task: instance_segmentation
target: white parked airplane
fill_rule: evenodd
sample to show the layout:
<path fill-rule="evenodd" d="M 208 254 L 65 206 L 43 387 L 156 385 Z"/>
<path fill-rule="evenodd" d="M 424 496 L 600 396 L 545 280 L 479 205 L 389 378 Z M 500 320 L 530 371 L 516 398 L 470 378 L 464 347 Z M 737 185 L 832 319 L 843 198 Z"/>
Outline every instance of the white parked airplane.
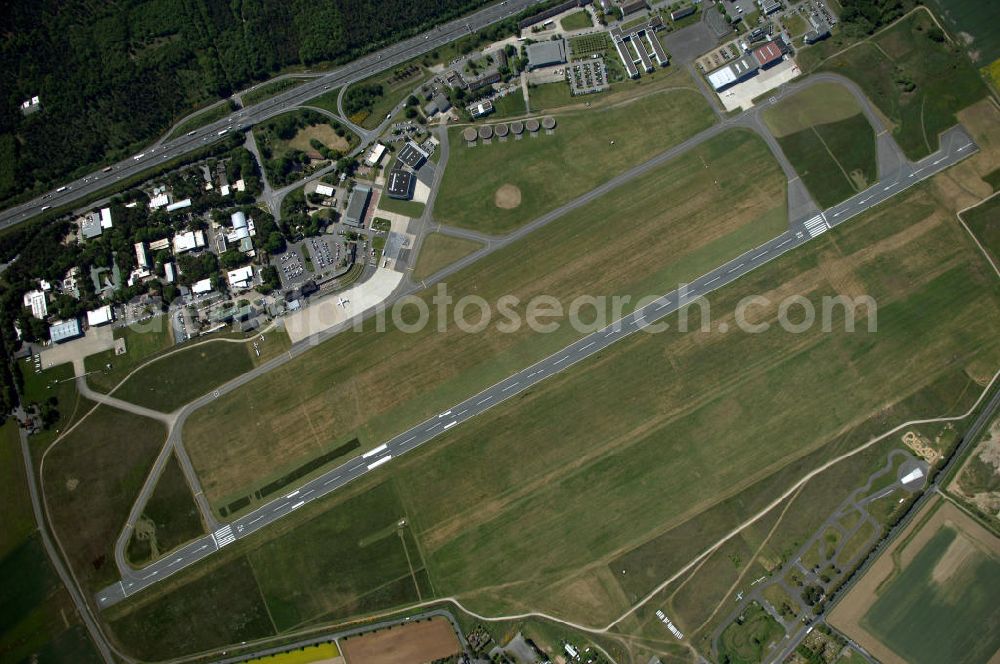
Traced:
<path fill-rule="evenodd" d="M 349 300 L 342 297 L 338 297 L 338 305 L 341 307 L 346 309 L 350 302 Z"/>

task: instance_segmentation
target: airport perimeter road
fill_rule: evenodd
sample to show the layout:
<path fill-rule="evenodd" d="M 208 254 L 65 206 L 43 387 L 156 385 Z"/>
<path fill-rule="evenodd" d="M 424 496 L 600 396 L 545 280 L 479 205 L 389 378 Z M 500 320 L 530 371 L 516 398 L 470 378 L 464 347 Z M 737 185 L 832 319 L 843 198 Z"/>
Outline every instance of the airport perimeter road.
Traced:
<path fill-rule="evenodd" d="M 272 523 L 425 443 L 567 368 L 587 359 L 618 341 L 644 329 L 689 303 L 735 281 L 746 274 L 877 205 L 892 196 L 945 169 L 975 152 L 978 148 L 960 126 L 943 133 L 939 152 L 910 167 L 901 169 L 893 181 L 879 183 L 845 202 L 813 217 L 795 220 L 790 230 L 696 279 L 681 290 L 675 290 L 656 299 L 603 329 L 597 331 L 396 436 L 378 447 L 360 455 L 180 549 L 98 592 L 96 598 L 99 607 L 110 606 Z M 279 357 L 227 385 L 228 389 L 244 384 L 284 358 Z M 215 397 L 208 395 L 191 405 L 199 405 Z"/>
<path fill-rule="evenodd" d="M 541 0 L 505 0 L 467 16 L 459 18 L 359 59 L 341 67 L 318 75 L 310 81 L 253 106 L 239 110 L 222 119 L 175 139 L 155 144 L 146 151 L 115 164 L 110 172 L 97 171 L 35 199 L 0 212 L 0 229 L 25 221 L 43 212 L 43 207 L 57 208 L 71 203 L 158 164 L 208 145 L 231 131 L 243 129 L 303 104 L 319 94 L 378 73 L 440 47 L 465 35 L 516 14 Z"/>

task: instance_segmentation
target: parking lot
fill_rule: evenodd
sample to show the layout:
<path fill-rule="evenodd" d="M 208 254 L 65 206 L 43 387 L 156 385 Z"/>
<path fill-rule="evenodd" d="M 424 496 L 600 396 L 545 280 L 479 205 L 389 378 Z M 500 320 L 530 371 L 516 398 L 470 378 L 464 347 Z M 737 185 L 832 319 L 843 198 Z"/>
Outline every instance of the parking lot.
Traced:
<path fill-rule="evenodd" d="M 602 58 L 597 58 L 574 62 L 567 66 L 567 76 L 574 96 L 600 92 L 608 87 L 606 67 Z"/>
<path fill-rule="evenodd" d="M 346 253 L 344 238 L 339 235 L 324 234 L 320 236 L 307 238 L 297 243 L 291 244 L 286 252 L 274 258 L 272 264 L 278 269 L 283 288 L 293 288 L 310 279 L 319 279 L 333 274 L 342 268 Z"/>

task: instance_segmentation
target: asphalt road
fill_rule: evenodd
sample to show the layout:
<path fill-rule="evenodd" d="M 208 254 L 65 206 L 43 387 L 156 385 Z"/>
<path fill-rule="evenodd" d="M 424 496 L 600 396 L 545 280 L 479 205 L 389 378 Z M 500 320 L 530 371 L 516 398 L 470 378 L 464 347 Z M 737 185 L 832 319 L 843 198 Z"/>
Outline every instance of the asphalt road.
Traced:
<path fill-rule="evenodd" d="M 272 523 L 425 443 L 552 376 L 593 356 L 616 342 L 644 329 L 690 302 L 729 284 L 757 268 L 781 256 L 974 153 L 978 148 L 960 126 L 943 133 L 940 151 L 918 162 L 901 166 L 892 180 L 881 182 L 840 204 L 811 217 L 796 219 L 785 233 L 721 265 L 687 285 L 683 292 L 675 289 L 604 328 L 589 335 L 398 435 L 376 448 L 358 456 L 247 514 L 140 570 L 135 570 L 117 583 L 103 589 L 95 595 L 99 607 L 110 606 Z M 213 394 L 193 403 L 198 406 Z M 257 370 L 268 371 L 270 362 Z M 271 363 L 286 360 L 280 356 Z"/>
<path fill-rule="evenodd" d="M 144 152 L 113 164 L 111 172 L 97 171 L 37 198 L 0 212 L 0 230 L 24 221 L 44 212 L 43 208 L 64 206 L 165 161 L 206 146 L 234 130 L 240 130 L 301 105 L 325 91 L 357 81 L 400 64 L 537 4 L 540 0 L 506 0 L 501 4 L 496 4 L 361 58 L 339 68 L 322 74 L 307 82 L 253 106 L 239 110 L 222 119 L 178 138 L 155 144 Z M 363 141 L 370 132 L 363 132 Z"/>

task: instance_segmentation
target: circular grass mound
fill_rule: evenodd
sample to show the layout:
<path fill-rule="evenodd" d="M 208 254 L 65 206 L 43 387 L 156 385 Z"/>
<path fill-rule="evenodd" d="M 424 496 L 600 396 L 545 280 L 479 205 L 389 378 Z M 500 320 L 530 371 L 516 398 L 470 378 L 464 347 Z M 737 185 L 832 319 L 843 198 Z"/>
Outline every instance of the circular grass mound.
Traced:
<path fill-rule="evenodd" d="M 499 188 L 495 193 L 494 200 L 496 207 L 503 209 L 513 209 L 518 207 L 521 203 L 522 196 L 520 189 L 515 185 L 507 183 Z"/>

